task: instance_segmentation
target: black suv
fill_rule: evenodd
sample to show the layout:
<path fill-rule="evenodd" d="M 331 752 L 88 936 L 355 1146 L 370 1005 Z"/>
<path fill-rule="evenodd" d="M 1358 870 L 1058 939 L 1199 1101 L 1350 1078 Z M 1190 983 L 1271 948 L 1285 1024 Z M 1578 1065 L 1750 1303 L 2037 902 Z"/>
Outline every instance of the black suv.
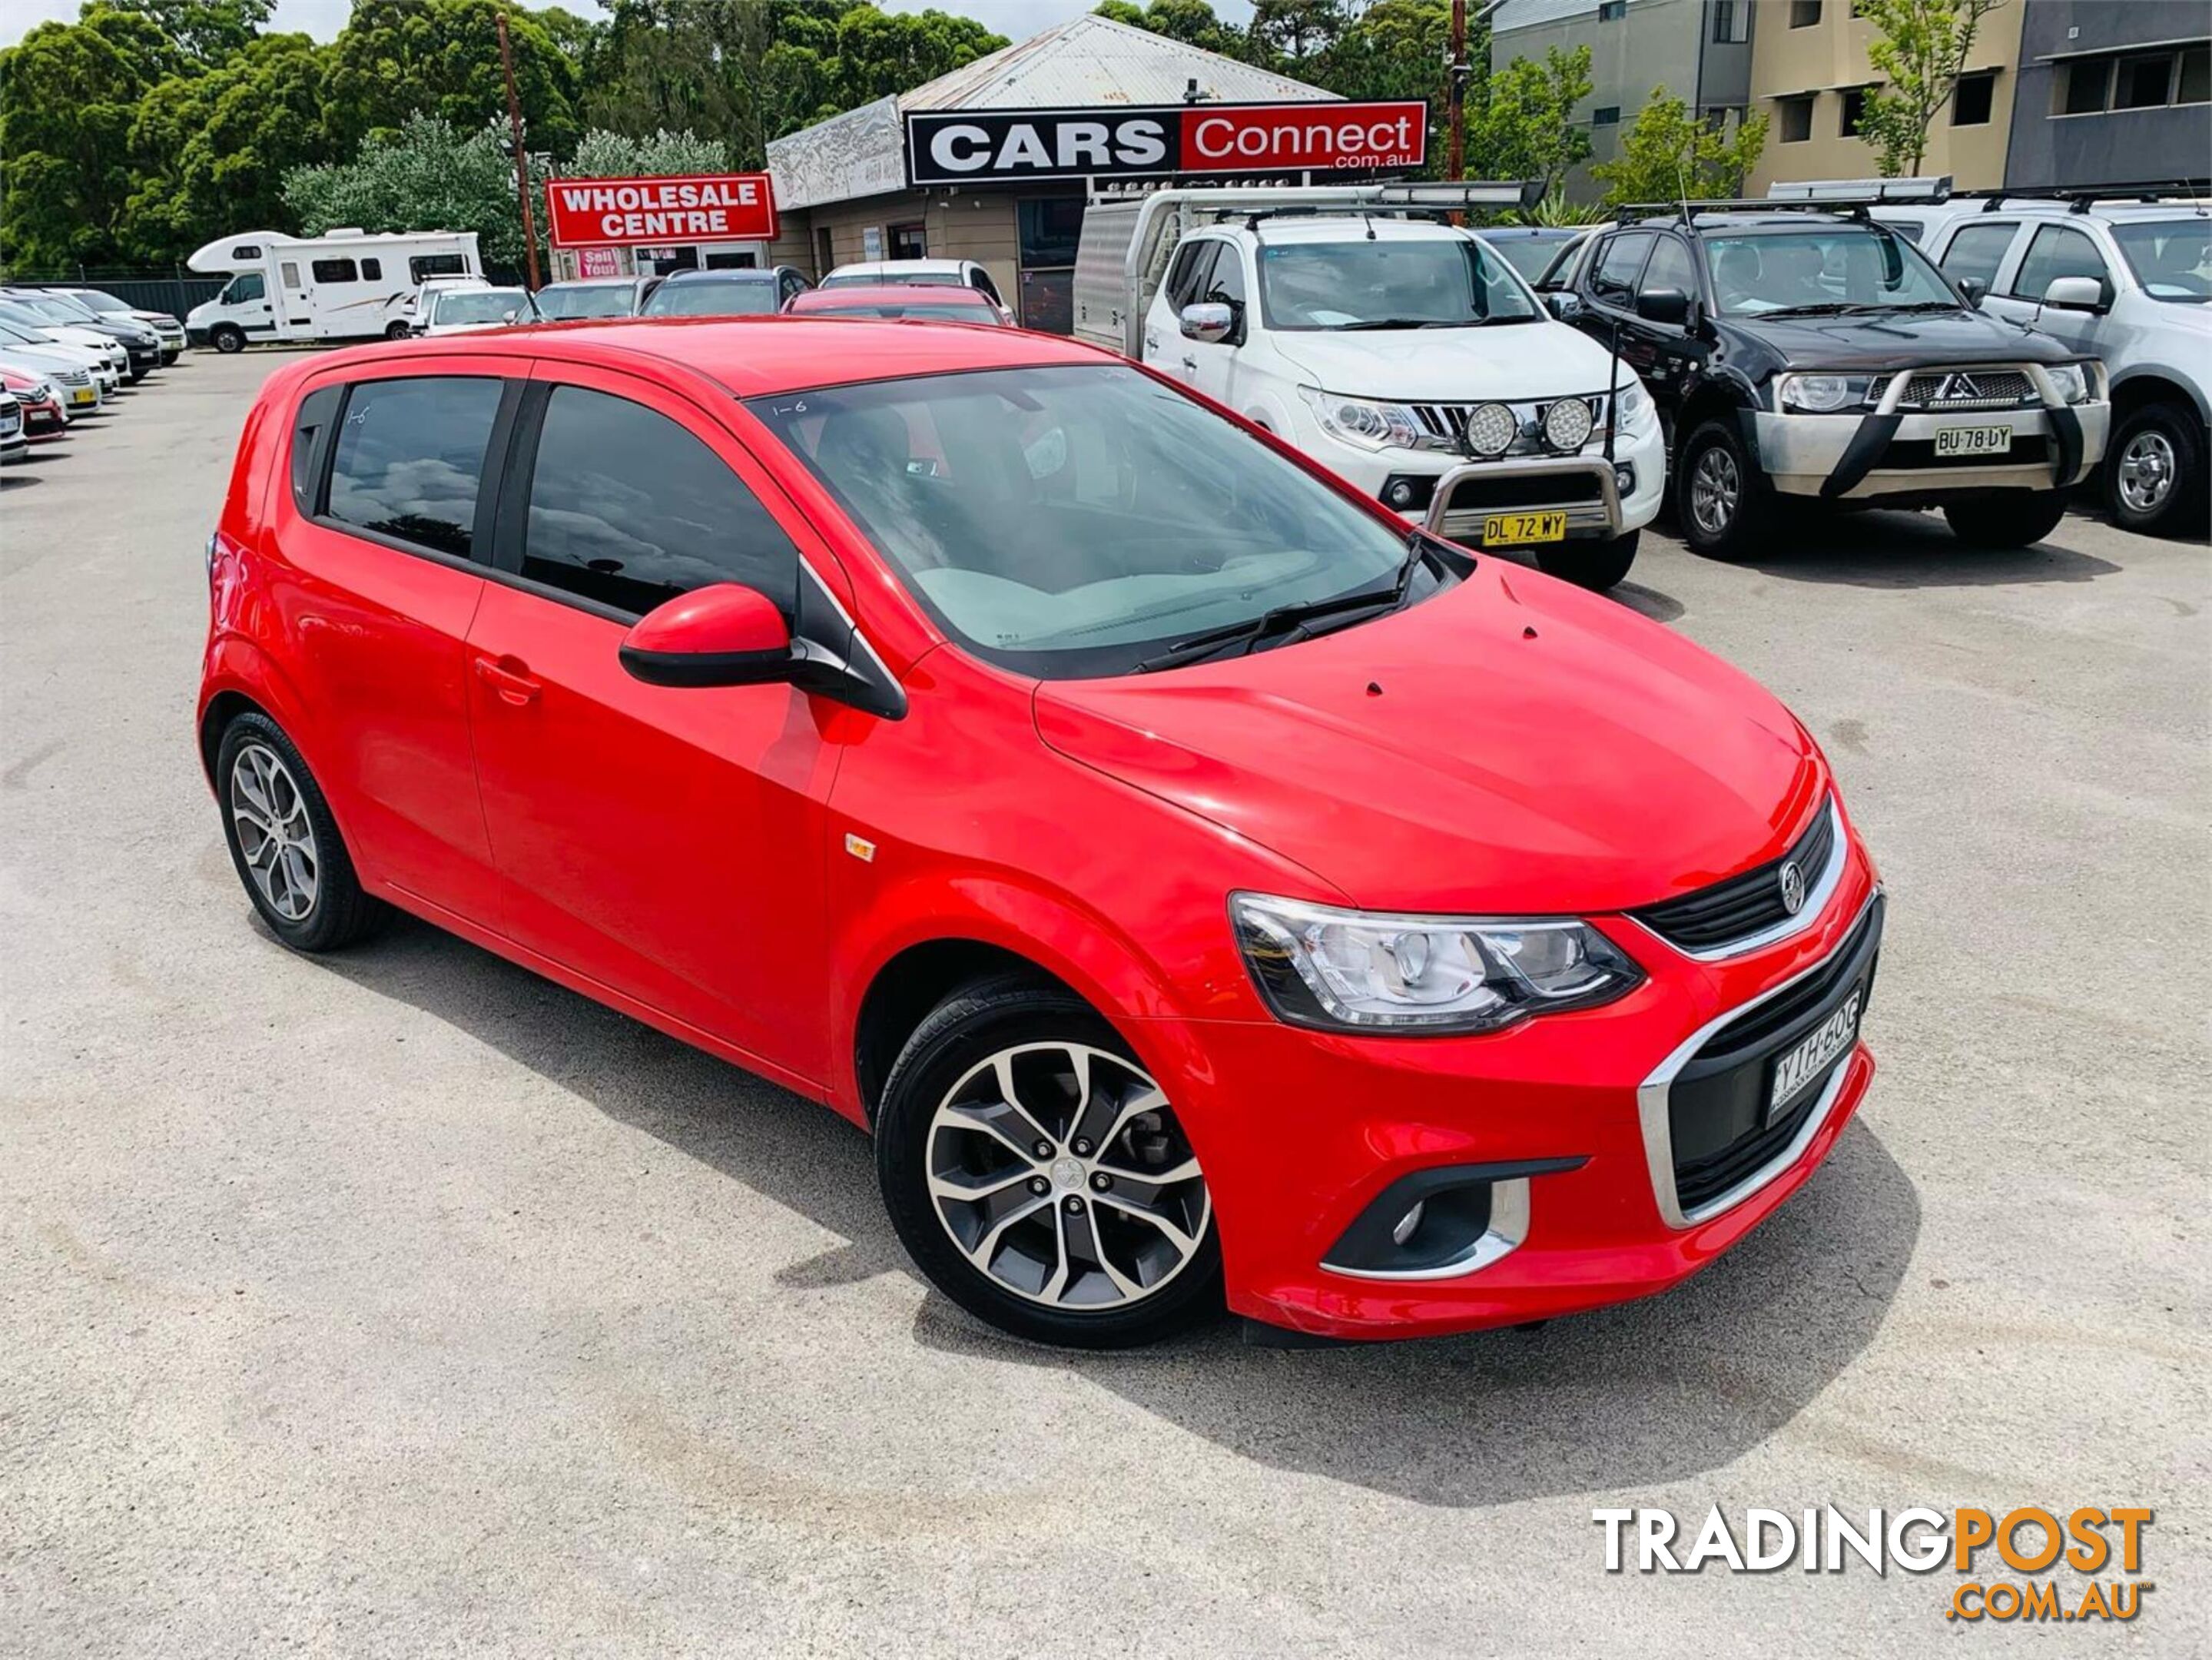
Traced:
<path fill-rule="evenodd" d="M 1727 559 L 1762 552 L 1782 497 L 1838 506 L 1943 509 L 1955 534 L 1977 546 L 2021 546 L 2045 537 L 2063 516 L 2067 488 L 2094 470 L 2103 453 L 2111 413 L 2101 364 L 2048 337 L 1979 311 L 1979 285 L 1954 286 L 1910 241 L 1867 216 L 1863 204 L 1790 208 L 1750 204 L 1688 204 L 1668 211 L 1631 207 L 1571 263 L 1553 307 L 1601 341 L 1618 339 L 1621 356 L 1648 383 L 1668 436 L 1675 510 L 1683 535 L 1697 552 Z"/>

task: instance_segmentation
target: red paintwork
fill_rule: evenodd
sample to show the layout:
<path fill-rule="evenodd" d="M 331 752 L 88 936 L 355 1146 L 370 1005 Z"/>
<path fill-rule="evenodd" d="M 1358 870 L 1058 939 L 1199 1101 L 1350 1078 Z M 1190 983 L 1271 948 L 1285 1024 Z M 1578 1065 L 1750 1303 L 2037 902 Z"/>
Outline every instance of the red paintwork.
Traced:
<path fill-rule="evenodd" d="M 974 323 L 999 326 L 1011 326 L 1012 318 L 978 290 L 953 284 L 925 284 L 845 285 L 806 290 L 794 296 L 783 308 L 788 315 L 828 316 L 887 306 L 910 305 L 939 308 L 956 306 L 974 312 Z M 957 319 L 930 318 L 914 320 L 945 322 Z"/>
<path fill-rule="evenodd" d="M 40 381 L 9 371 L 0 371 L 0 386 L 15 396 L 24 415 L 24 435 L 29 442 L 46 442 L 63 436 L 69 423 L 66 414 L 58 399 L 34 398 L 32 390 Z"/>
<path fill-rule="evenodd" d="M 1668 630 L 1579 590 L 1489 559 L 1459 588 L 1398 616 L 1257 655 L 1129 680 L 1036 684 L 948 645 L 830 497 L 732 397 L 817 386 L 846 366 L 871 378 L 1014 364 L 1099 361 L 1088 347 L 1020 331 L 767 319 L 632 321 L 356 350 L 301 360 L 274 374 L 247 424 L 211 561 L 213 614 L 201 700 L 241 694 L 286 727 L 323 785 L 365 884 L 400 906 L 865 1122 L 853 1036 L 869 983 L 904 948 L 947 938 L 1003 946 L 1065 980 L 1113 1020 L 1176 1103 L 1213 1189 L 1234 1310 L 1334 1335 L 1407 1335 L 1543 1317 L 1658 1290 L 1701 1267 L 1773 1210 L 1827 1152 L 1873 1073 L 1862 1049 L 1828 1128 L 1793 1171 L 1725 1216 L 1677 1233 L 1662 1223 L 1645 1166 L 1634 1088 L 1693 1029 L 1832 951 L 1876 880 L 1854 830 L 1846 877 L 1816 927 L 1728 964 L 1697 964 L 1616 915 L 1777 856 L 1833 782 L 1818 748 L 1770 694 Z M 705 690 L 651 687 L 620 668 L 621 623 L 303 521 L 286 483 L 292 416 L 307 391 L 339 379 L 466 368 L 582 384 L 635 399 L 682 421 L 759 494 L 907 690 L 908 715 L 890 722 L 778 685 Z M 1235 951 L 1224 903 L 1233 889 L 1423 911 L 1586 914 L 1647 969 L 1649 982 L 1621 1001 L 1480 1038 L 1389 1038 L 1315 1034 L 1272 1018 Z M 1376 1190 L 1425 1164 L 1586 1154 L 1581 1170 L 1536 1179 L 1529 1242 L 1477 1275 L 1412 1285 L 1354 1280 L 1320 1268 L 1319 1256 Z"/>
<path fill-rule="evenodd" d="M 666 602 L 640 619 L 625 637 L 624 644 L 634 650 L 651 653 L 707 654 L 780 652 L 789 649 L 790 634 L 775 603 L 759 591 L 732 583 L 718 582 Z"/>

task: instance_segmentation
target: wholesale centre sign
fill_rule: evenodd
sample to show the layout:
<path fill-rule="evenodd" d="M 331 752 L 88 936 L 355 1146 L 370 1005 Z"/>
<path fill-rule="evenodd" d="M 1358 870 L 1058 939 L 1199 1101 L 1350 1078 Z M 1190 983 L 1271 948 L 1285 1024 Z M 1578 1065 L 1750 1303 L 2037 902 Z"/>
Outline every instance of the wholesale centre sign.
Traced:
<path fill-rule="evenodd" d="M 739 240 L 773 240 L 778 233 L 771 179 L 764 173 L 611 179 L 555 179 L 547 184 L 548 222 L 552 245 L 563 249 L 631 247 Z"/>
<path fill-rule="evenodd" d="M 1366 103 L 1332 102 L 1235 106 L 1206 105 L 1121 109 L 917 112 L 906 118 L 907 181 L 915 186 L 1054 179 L 1410 168 L 1425 163 L 1428 119 L 1425 100 Z"/>

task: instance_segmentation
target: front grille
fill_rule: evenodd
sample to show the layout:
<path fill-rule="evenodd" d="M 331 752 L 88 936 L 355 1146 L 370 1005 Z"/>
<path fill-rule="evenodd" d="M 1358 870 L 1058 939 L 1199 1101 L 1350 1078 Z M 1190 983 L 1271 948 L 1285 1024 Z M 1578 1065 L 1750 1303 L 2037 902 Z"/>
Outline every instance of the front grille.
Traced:
<path fill-rule="evenodd" d="M 1601 502 L 1603 496 L 1602 483 L 1595 471 L 1580 468 L 1569 471 L 1529 474 L 1504 474 L 1493 477 L 1470 477 L 1455 488 L 1447 510 L 1460 513 Z"/>
<path fill-rule="evenodd" d="M 1474 410 L 1486 405 L 1481 403 L 1451 403 L 1448 404 L 1414 404 L 1410 406 L 1429 439 L 1439 441 L 1439 447 L 1456 447 Z M 1553 398 L 1539 402 L 1501 400 L 1514 416 L 1519 430 L 1515 441 L 1504 453 L 1510 455 L 1539 454 L 1548 453 L 1541 436 L 1543 421 Z M 1607 403 L 1607 394 L 1598 393 L 1579 398 L 1590 410 L 1594 434 L 1602 430 Z"/>
<path fill-rule="evenodd" d="M 1780 1157 L 1803 1128 L 1838 1067 L 1849 1063 L 1847 1049 L 1817 1082 L 1809 1083 L 1781 1114 L 1765 1119 L 1771 1065 L 1833 1013 L 1853 985 L 1863 983 L 1870 989 L 1878 958 L 1884 905 L 1877 897 L 1840 947 L 1816 970 L 1721 1029 L 1686 1063 L 1669 1087 L 1668 1104 L 1670 1143 L 1678 1207 L 1685 1214 L 1695 1213 Z"/>
<path fill-rule="evenodd" d="M 2021 369 L 1999 368 L 1967 368 L 1919 372 L 1910 377 L 1898 408 L 1953 410 L 2008 409 L 2039 401 L 2033 381 Z"/>
<path fill-rule="evenodd" d="M 1875 465 L 1875 471 L 1899 471 L 1983 467 L 2005 468 L 2043 465 L 2049 459 L 2049 443 L 2042 434 L 2017 435 L 2008 450 L 1979 454 L 1937 456 L 1933 440 L 1895 440 L 1887 446 Z"/>
<path fill-rule="evenodd" d="M 1812 824 L 1784 855 L 1738 876 L 1670 901 L 1632 913 L 1639 921 L 1679 947 L 1693 952 L 1720 949 L 1787 921 L 1794 913 L 1784 903 L 1781 873 L 1784 864 L 1796 863 L 1808 893 L 1816 887 L 1833 851 L 1836 825 L 1832 805 L 1825 799 Z"/>
<path fill-rule="evenodd" d="M 63 368 L 53 372 L 52 378 L 62 386 L 72 387 L 89 386 L 92 383 L 92 374 L 87 370 Z"/>

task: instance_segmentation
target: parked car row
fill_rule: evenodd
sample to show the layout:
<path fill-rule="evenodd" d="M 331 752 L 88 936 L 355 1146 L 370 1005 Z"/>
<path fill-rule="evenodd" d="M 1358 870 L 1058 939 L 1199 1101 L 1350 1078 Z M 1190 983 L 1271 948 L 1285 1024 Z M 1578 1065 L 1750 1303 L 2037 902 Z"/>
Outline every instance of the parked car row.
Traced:
<path fill-rule="evenodd" d="M 32 445 L 59 438 L 76 421 L 100 412 L 125 386 L 134 386 L 180 356 L 185 339 L 178 319 L 167 313 L 140 310 L 109 294 L 86 287 L 0 287 L 0 459 L 19 459 Z"/>

